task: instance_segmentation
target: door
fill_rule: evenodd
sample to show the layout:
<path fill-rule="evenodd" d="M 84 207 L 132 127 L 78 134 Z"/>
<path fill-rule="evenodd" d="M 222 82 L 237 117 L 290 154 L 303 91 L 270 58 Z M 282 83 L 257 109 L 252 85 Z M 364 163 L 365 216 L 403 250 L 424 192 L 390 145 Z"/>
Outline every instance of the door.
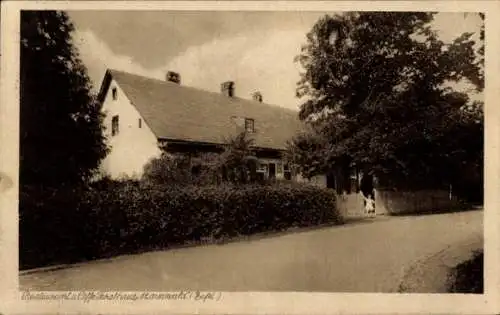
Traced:
<path fill-rule="evenodd" d="M 336 188 L 335 181 L 335 177 L 333 173 L 331 172 L 327 174 L 327 188 L 334 189 Z"/>
<path fill-rule="evenodd" d="M 275 179 L 276 177 L 276 164 L 274 163 L 269 163 L 269 178 L 271 179 Z"/>

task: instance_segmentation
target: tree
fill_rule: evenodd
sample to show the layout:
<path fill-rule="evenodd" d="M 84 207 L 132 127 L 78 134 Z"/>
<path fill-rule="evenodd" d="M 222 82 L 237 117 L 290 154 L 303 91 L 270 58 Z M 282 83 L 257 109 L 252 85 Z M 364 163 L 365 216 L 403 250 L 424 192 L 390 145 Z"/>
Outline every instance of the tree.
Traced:
<path fill-rule="evenodd" d="M 202 177 L 212 182 L 215 177 L 217 182 L 226 182 L 236 184 L 245 184 L 257 182 L 257 173 L 258 161 L 253 147 L 254 143 L 254 139 L 250 138 L 248 134 L 243 131 L 224 140 L 223 151 L 219 154 L 214 154 L 207 157 L 200 163 L 201 173 Z"/>
<path fill-rule="evenodd" d="M 144 166 L 144 172 L 142 178 L 147 182 L 158 184 L 181 185 L 191 184 L 193 181 L 191 160 L 189 156 L 179 155 L 174 155 L 163 152 L 161 156 L 150 161 Z"/>
<path fill-rule="evenodd" d="M 174 154 L 165 152 L 159 157 L 151 160 L 144 168 L 143 179 L 153 183 L 175 185 L 207 185 L 224 182 L 228 183 L 241 184 L 251 183 L 257 181 L 257 173 L 256 175 L 258 161 L 253 150 L 253 139 L 249 138 L 245 131 L 234 136 L 225 139 L 221 152 L 192 152 L 187 154 L 179 153 Z"/>
<path fill-rule="evenodd" d="M 485 49 L 484 45 L 485 37 L 485 14 L 480 12 L 478 15 L 482 22 L 480 26 L 479 39 L 480 42 L 477 51 L 478 57 L 476 63 L 479 69 L 477 77 L 470 78 L 470 80 L 477 88 L 477 90 L 482 92 L 484 88 L 484 57 Z"/>
<path fill-rule="evenodd" d="M 471 33 L 464 33 L 449 44 L 442 42 L 430 25 L 435 13 L 421 12 L 358 12 L 320 18 L 307 35 L 307 41 L 296 60 L 304 69 L 297 87 L 297 96 L 304 99 L 298 116 L 312 127 L 310 132 L 295 139 L 291 144 L 292 151 L 299 152 L 301 171 L 308 176 L 346 166 L 374 170 L 378 178 L 388 185 L 399 185 L 410 182 L 414 185 L 442 185 L 450 182 L 462 156 L 458 152 L 468 151 L 468 147 L 477 151 L 477 144 L 482 142 L 482 136 L 476 133 L 477 139 L 467 139 L 468 143 L 445 142 L 458 132 L 465 137 L 468 127 L 456 122 L 459 117 L 463 123 L 463 108 L 469 101 L 467 95 L 457 93 L 445 84 L 466 79 L 482 87 L 481 62 L 477 61 Z M 316 148 L 311 150 L 311 143 Z"/>
<path fill-rule="evenodd" d="M 102 131 L 102 116 L 99 103 L 91 92 L 91 84 L 85 67 L 79 57 L 78 52 L 73 44 L 71 34 L 75 30 L 66 12 L 46 11 L 21 11 L 20 84 L 20 178 L 22 184 L 28 184 L 50 186 L 58 186 L 68 183 L 80 183 L 91 177 L 107 152 Z"/>
<path fill-rule="evenodd" d="M 249 138 L 247 132 L 242 132 L 226 140 L 225 150 L 220 157 L 219 163 L 219 167 L 221 170 L 223 175 L 223 179 L 235 183 L 245 183 L 254 182 L 256 179 L 256 174 L 258 161 L 255 155 L 255 153 L 252 147 L 254 143 L 253 139 Z"/>

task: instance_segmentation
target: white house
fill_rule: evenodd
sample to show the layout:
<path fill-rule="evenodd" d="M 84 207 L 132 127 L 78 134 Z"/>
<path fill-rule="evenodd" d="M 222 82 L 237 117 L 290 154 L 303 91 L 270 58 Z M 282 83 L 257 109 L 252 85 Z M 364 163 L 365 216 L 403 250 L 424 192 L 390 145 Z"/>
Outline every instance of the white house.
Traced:
<path fill-rule="evenodd" d="M 259 171 L 267 177 L 280 179 L 292 177 L 291 171 L 283 160 L 283 154 L 287 143 L 302 127 L 296 111 L 264 103 L 261 93 L 255 93 L 252 100 L 235 97 L 235 85 L 232 81 L 221 83 L 221 93 L 210 92 L 181 85 L 180 74 L 168 72 L 164 80 L 154 79 L 115 70 L 107 70 L 99 94 L 103 110 L 106 115 L 104 123 L 107 137 L 111 151 L 101 165 L 102 172 L 114 178 L 125 175 L 135 177 L 140 176 L 146 163 L 161 154 L 160 146 L 170 152 L 217 152 L 226 139 L 240 131 L 246 130 L 254 140 L 255 150 L 260 163 Z"/>
<path fill-rule="evenodd" d="M 317 176 L 309 180 L 304 179 L 298 174 L 292 174 L 283 157 L 287 142 L 303 128 L 296 111 L 264 103 L 261 93 L 256 93 L 251 100 L 236 97 L 234 82 L 229 81 L 221 84 L 221 93 L 215 93 L 181 85 L 180 74 L 168 72 L 164 80 L 154 79 L 115 70 L 107 70 L 98 96 L 106 116 L 104 121 L 105 131 L 111 151 L 101 165 L 102 172 L 113 178 L 124 176 L 140 177 L 144 167 L 151 159 L 160 155 L 163 149 L 170 153 L 221 152 L 221 146 L 227 138 L 245 130 L 254 138 L 255 151 L 260 164 L 259 170 L 266 178 L 287 179 L 305 181 L 323 187 L 336 188 L 339 195 L 338 206 L 343 213 L 359 212 L 363 204 L 363 198 L 358 192 L 359 177 L 349 175 Z M 446 190 L 410 192 L 376 191 L 376 213 L 399 212 L 415 212 L 421 209 L 447 207 L 453 205 L 454 201 Z"/>

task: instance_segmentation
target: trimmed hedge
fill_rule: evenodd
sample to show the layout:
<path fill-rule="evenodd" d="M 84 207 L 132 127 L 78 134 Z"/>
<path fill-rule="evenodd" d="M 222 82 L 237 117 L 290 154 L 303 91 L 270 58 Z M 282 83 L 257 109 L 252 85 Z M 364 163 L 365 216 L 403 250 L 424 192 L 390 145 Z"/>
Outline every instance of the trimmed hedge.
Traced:
<path fill-rule="evenodd" d="M 77 261 L 76 257 L 83 256 L 83 260 L 93 258 L 82 251 L 86 248 L 83 241 L 79 244 L 83 230 L 82 222 L 85 222 L 85 217 L 80 215 L 78 208 L 79 198 L 82 194 L 80 189 L 75 189 L 64 187 L 57 189 L 50 189 L 28 186 L 21 186 L 19 198 L 19 259 L 20 269 L 36 267 L 51 263 L 67 262 Z"/>
<path fill-rule="evenodd" d="M 92 259 L 151 249 L 163 248 L 207 240 L 214 242 L 226 240 L 235 236 L 282 230 L 294 227 L 305 227 L 328 223 L 340 223 L 342 219 L 336 210 L 335 195 L 333 191 L 310 186 L 301 186 L 280 184 L 261 186 L 154 186 L 132 181 L 117 182 L 107 181 L 86 189 L 60 190 L 49 198 L 48 193 L 35 195 L 22 195 L 20 207 L 20 259 L 21 269 L 54 263 Z M 46 200 L 43 204 L 33 200 Z"/>

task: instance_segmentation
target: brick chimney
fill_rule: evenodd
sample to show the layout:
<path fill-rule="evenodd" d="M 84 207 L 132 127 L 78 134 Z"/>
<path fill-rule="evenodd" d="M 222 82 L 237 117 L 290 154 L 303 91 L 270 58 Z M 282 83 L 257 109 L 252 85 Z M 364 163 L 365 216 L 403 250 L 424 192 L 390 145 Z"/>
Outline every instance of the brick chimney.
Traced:
<path fill-rule="evenodd" d="M 232 97 L 234 96 L 234 82 L 232 81 L 228 81 L 221 84 L 221 93 L 225 95 L 225 96 Z"/>
<path fill-rule="evenodd" d="M 180 84 L 181 81 L 180 74 L 172 71 L 168 71 L 166 75 L 166 81 L 173 82 L 173 83 Z"/>
<path fill-rule="evenodd" d="M 262 92 L 257 91 L 252 94 L 252 98 L 254 101 L 261 102 L 262 104 L 263 100 L 263 97 L 261 93 Z"/>

